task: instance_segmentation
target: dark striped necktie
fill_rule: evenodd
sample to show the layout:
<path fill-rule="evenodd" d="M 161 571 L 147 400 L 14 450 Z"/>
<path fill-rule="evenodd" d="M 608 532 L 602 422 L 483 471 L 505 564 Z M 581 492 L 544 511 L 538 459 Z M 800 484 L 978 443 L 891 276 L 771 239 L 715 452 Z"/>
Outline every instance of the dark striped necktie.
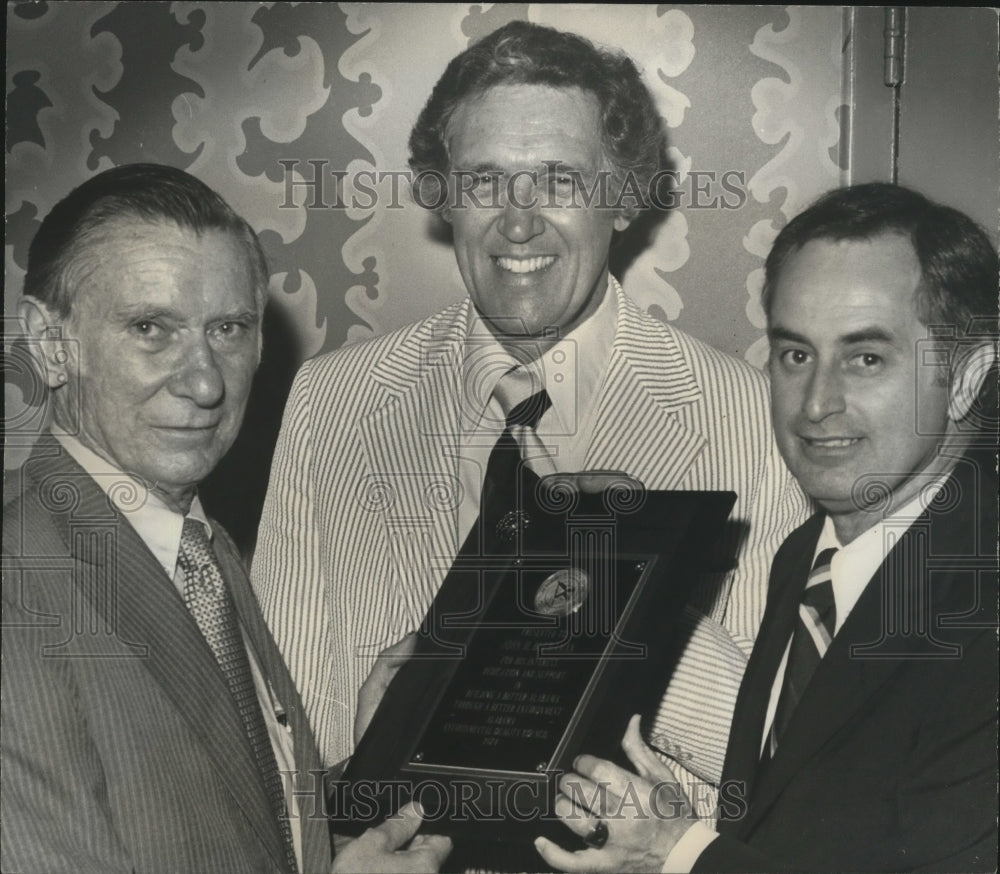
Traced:
<path fill-rule="evenodd" d="M 804 691 L 832 641 L 836 625 L 836 614 L 830 564 L 837 548 L 827 548 L 818 555 L 808 578 L 799 607 L 798 618 L 793 636 L 777 706 L 764 753 L 765 758 L 773 757 L 781 737 L 787 727 Z"/>
<path fill-rule="evenodd" d="M 297 871 L 293 840 L 286 810 L 283 786 L 257 694 L 246 650 L 231 598 L 211 546 L 205 526 L 194 518 L 185 518 L 178 560 L 185 577 L 184 600 L 212 651 L 225 677 L 243 722 L 264 783 L 270 805 L 278 821 L 290 870 Z"/>
<path fill-rule="evenodd" d="M 533 489 L 538 477 L 521 458 L 527 448 L 529 454 L 537 458 L 544 450 L 535 432 L 538 422 L 552 404 L 544 388 L 524 397 L 524 386 L 531 387 L 530 376 L 526 379 L 519 377 L 519 368 L 514 368 L 502 377 L 494 391 L 505 416 L 505 429 L 495 444 L 488 461 L 481 495 L 479 524 L 489 533 L 504 525 L 506 520 L 513 520 L 513 530 L 519 530 L 518 515 L 527 489 Z M 551 459 L 545 454 L 544 458 L 551 465 Z"/>

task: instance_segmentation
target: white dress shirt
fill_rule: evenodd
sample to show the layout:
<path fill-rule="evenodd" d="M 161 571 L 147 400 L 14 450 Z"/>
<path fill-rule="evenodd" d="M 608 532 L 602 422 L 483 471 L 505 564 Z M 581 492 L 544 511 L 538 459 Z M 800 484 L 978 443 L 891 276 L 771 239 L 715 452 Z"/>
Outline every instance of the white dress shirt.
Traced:
<path fill-rule="evenodd" d="M 840 631 L 867 585 L 895 545 L 932 502 L 948 478 L 946 473 L 921 491 L 919 495 L 896 512 L 884 518 L 846 545 L 842 545 L 837 537 L 832 517 L 827 516 L 811 560 L 812 565 L 823 550 L 830 548 L 838 549 L 831 561 L 831 580 L 836 610 L 834 636 Z M 719 834 L 704 823 L 698 821 L 683 835 L 665 861 L 662 872 L 690 872 L 699 856 Z M 776 711 L 791 645 L 790 636 L 772 685 L 760 745 L 762 755 Z"/>
<path fill-rule="evenodd" d="M 532 372 L 537 390 L 546 389 L 552 405 L 540 419 L 536 431 L 557 473 L 568 473 L 583 470 L 594 429 L 597 399 L 610 358 L 617 325 L 616 295 L 610 292 L 610 282 L 596 311 L 569 334 L 524 367 Z M 458 543 L 463 542 L 477 519 L 483 482 L 489 457 L 505 426 L 503 411 L 493 392 L 500 377 L 519 362 L 501 346 L 474 308 L 470 308 L 462 371 L 462 400 L 460 412 L 461 454 L 458 465 L 462 492 L 458 513 Z"/>
<path fill-rule="evenodd" d="M 183 596 L 185 577 L 178 563 L 180 544 L 185 517 L 171 509 L 143 482 L 119 470 L 85 446 L 72 435 L 53 427 L 53 434 L 67 452 L 95 481 L 118 510 L 123 513 Z M 278 713 L 284 714 L 284 709 L 261 672 L 257 657 L 249 640 L 244 632 L 244 641 L 257 694 L 279 771 L 294 772 L 296 768 L 291 730 L 279 722 Z M 297 863 L 301 869 L 301 826 L 298 816 L 297 798 L 288 792 L 287 780 L 286 785 L 286 802 Z M 188 513 L 189 517 L 203 523 L 211 537 L 211 526 L 196 494 Z"/>

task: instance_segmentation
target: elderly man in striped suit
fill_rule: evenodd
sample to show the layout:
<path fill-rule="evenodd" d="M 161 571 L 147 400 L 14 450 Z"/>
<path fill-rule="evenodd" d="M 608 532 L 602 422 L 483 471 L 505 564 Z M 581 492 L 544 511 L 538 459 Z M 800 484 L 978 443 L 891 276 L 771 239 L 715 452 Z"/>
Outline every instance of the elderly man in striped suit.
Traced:
<path fill-rule="evenodd" d="M 87 181 L 52 208 L 32 242 L 20 311 L 51 399 L 55 424 L 39 440 L 21 472 L 19 489 L 3 518 L 3 708 L 0 813 L 3 871 L 46 874 L 90 872 L 329 872 L 332 847 L 324 807 L 324 774 L 298 694 L 264 623 L 235 547 L 221 526 L 207 518 L 195 492 L 237 436 L 261 347 L 260 324 L 269 273 L 256 234 L 216 193 L 190 175 L 170 167 L 140 164 L 114 168 Z M 394 851 L 417 831 L 421 814 L 413 808 L 341 850 L 333 870 L 435 870 L 450 847 L 446 838 L 423 838 L 408 851 Z"/>
<path fill-rule="evenodd" d="M 652 489 L 732 490 L 738 494 L 730 534 L 739 565 L 701 583 L 686 615 L 688 641 L 673 677 L 650 678 L 667 688 L 652 740 L 704 787 L 718 782 L 737 689 L 763 612 L 768 568 L 779 543 L 806 515 L 806 501 L 775 450 L 767 414 L 768 390 L 764 375 L 641 312 L 608 272 L 610 243 L 638 214 L 648 192 L 666 166 L 663 122 L 632 61 L 571 34 L 515 21 L 453 58 L 410 135 L 415 198 L 448 222 L 468 298 L 415 325 L 307 362 L 298 375 L 287 406 L 262 517 L 252 579 L 270 626 L 301 691 L 326 764 L 333 765 L 352 754 L 358 693 L 380 651 L 418 626 L 464 540 L 476 522 L 487 462 L 515 403 L 544 389 L 541 416 L 522 430 L 522 453 L 539 474 L 607 469 L 623 471 Z M 715 799 L 699 787 L 710 811 Z"/>

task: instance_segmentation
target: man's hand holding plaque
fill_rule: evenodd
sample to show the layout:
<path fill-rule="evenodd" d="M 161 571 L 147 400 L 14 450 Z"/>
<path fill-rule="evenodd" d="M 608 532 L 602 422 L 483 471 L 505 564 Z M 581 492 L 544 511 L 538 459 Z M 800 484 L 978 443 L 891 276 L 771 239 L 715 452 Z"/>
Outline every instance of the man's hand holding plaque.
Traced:
<path fill-rule="evenodd" d="M 337 874 L 363 871 L 372 874 L 382 871 L 388 874 L 419 874 L 438 871 L 451 849 L 451 841 L 446 836 L 417 834 L 423 820 L 423 812 L 418 802 L 406 805 L 380 825 L 369 830 L 356 839 L 339 842 L 331 874 Z"/>
<path fill-rule="evenodd" d="M 556 869 L 572 872 L 660 872 L 671 850 L 696 819 L 691 805 L 672 773 L 643 741 L 639 730 L 640 716 L 634 715 L 630 721 L 621 745 L 637 773 L 633 773 L 609 761 L 588 755 L 579 756 L 574 762 L 575 771 L 562 776 L 559 781 L 560 793 L 555 804 L 555 811 L 566 826 L 588 844 L 588 849 L 570 852 L 545 837 L 538 837 L 534 844 L 544 860 Z"/>

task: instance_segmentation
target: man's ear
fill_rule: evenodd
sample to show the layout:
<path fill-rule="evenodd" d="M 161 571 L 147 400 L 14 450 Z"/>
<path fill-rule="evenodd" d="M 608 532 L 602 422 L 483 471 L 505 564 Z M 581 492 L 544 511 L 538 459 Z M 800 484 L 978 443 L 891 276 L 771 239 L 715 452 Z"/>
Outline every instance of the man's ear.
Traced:
<path fill-rule="evenodd" d="M 983 343 L 961 354 L 963 359 L 957 365 L 951 381 L 948 415 L 951 420 L 956 423 L 966 418 L 976 401 L 985 379 L 996 362 L 996 349 L 993 344 Z"/>
<path fill-rule="evenodd" d="M 18 314 L 26 330 L 29 348 L 49 387 L 53 389 L 65 384 L 68 379 L 69 351 L 64 332 L 65 319 L 56 313 L 44 302 L 30 295 L 26 295 L 18 302 Z"/>

